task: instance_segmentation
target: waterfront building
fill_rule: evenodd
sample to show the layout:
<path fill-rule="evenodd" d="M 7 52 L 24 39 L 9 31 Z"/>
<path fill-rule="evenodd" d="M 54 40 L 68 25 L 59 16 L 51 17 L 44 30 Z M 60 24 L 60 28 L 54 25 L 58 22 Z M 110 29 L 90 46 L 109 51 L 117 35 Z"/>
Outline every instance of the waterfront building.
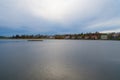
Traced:
<path fill-rule="evenodd" d="M 107 40 L 108 39 L 108 35 L 106 34 L 102 34 L 101 37 L 102 40 Z"/>

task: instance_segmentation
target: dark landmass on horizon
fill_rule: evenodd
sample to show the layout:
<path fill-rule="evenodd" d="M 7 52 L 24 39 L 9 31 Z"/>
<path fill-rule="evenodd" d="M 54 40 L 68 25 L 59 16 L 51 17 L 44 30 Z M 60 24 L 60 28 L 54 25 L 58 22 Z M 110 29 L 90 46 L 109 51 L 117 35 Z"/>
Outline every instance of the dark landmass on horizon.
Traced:
<path fill-rule="evenodd" d="M 82 39 L 83 40 L 120 40 L 120 32 L 118 33 L 112 32 L 114 33 L 102 33 L 97 32 L 93 33 L 86 33 L 72 34 L 63 34 L 49 35 L 44 35 L 40 34 L 34 35 L 17 35 L 19 34 L 8 37 L 4 36 L 0 36 L 0 39 L 74 39 L 78 40 Z"/>

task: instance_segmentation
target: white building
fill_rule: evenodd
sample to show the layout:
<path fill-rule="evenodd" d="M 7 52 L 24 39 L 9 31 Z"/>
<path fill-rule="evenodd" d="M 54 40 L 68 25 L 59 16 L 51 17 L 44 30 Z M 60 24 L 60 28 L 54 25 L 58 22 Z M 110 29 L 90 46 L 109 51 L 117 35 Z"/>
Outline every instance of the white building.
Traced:
<path fill-rule="evenodd" d="M 70 36 L 65 36 L 65 39 L 70 39 Z"/>
<path fill-rule="evenodd" d="M 55 37 L 53 36 L 48 37 L 51 39 L 55 39 Z"/>
<path fill-rule="evenodd" d="M 101 37 L 102 40 L 107 40 L 108 38 L 109 37 L 105 34 L 101 35 Z"/>

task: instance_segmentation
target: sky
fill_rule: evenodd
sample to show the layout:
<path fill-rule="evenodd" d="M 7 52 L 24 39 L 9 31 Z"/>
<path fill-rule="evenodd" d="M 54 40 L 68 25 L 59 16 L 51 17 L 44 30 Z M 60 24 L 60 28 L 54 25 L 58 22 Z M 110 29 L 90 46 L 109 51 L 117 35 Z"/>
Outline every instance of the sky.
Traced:
<path fill-rule="evenodd" d="M 120 0 L 0 0 L 0 35 L 5 35 L 24 34 L 63 34 L 76 33 L 97 32 L 95 31 L 102 32 L 120 32 Z"/>

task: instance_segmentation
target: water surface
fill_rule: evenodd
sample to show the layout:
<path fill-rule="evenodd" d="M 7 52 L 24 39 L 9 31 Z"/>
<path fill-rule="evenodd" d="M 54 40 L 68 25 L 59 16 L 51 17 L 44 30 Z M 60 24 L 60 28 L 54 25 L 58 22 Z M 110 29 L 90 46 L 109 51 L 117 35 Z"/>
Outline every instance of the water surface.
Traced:
<path fill-rule="evenodd" d="M 105 41 L 79 40 L 48 40 L 33 42 L 29 42 L 25 40 L 0 40 L 0 80 L 120 80 L 120 42 L 118 41 Z"/>

